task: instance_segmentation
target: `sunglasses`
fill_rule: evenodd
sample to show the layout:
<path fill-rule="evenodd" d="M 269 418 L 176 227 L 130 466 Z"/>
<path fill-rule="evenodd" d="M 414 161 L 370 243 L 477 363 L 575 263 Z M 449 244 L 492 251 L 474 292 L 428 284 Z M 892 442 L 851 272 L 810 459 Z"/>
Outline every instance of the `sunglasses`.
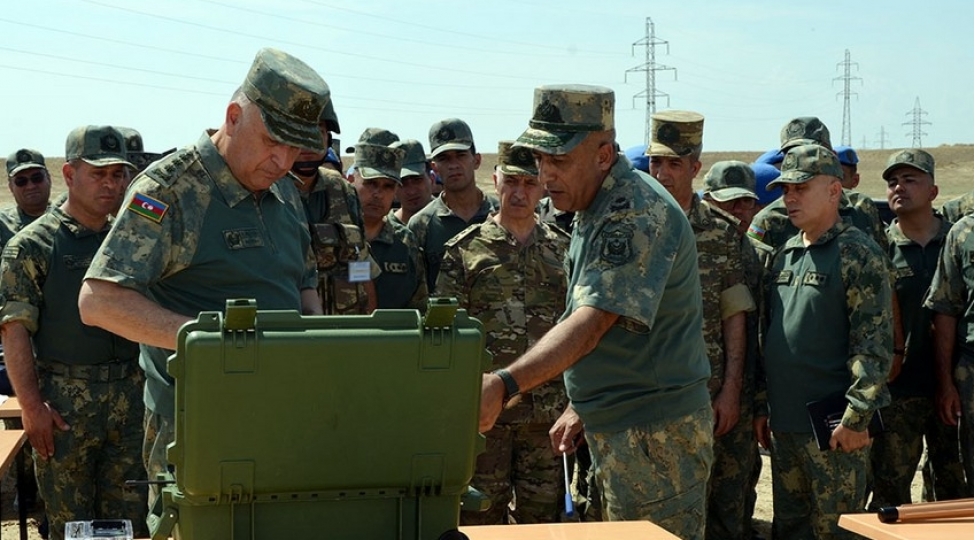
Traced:
<path fill-rule="evenodd" d="M 41 184 L 46 180 L 46 176 L 42 173 L 36 173 L 29 176 L 21 176 L 13 178 L 13 183 L 18 187 L 22 187 L 26 186 L 29 181 L 33 184 Z"/>

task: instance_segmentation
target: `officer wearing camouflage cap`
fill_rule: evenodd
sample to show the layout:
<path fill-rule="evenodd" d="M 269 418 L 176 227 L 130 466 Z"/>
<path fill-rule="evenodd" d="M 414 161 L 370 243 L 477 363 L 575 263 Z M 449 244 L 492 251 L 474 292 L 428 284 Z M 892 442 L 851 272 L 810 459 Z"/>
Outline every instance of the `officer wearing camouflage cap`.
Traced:
<path fill-rule="evenodd" d="M 774 534 L 776 538 L 844 538 L 856 536 L 839 528 L 839 514 L 860 511 L 866 488 L 870 440 L 867 429 L 875 412 L 890 402 L 886 381 L 893 347 L 890 281 L 883 252 L 866 234 L 842 220 L 838 212 L 842 191 L 842 170 L 834 152 L 820 145 L 799 145 L 785 154 L 781 176 L 769 185 L 781 185 L 789 217 L 800 231 L 774 255 L 767 292 L 768 308 L 764 346 L 768 411 L 756 417 L 755 428 L 760 444 L 773 452 Z M 806 404 L 835 396 L 845 399 L 840 424 L 831 432 L 828 451 L 818 451 Z"/>
<path fill-rule="evenodd" d="M 565 384 L 571 405 L 550 431 L 553 447 L 565 452 L 575 451 L 583 425 L 603 496 L 604 517 L 611 520 L 648 519 L 683 538 L 703 539 L 706 483 L 711 465 L 712 416 L 707 389 L 709 370 L 701 333 L 701 300 L 693 233 L 681 209 L 660 185 L 634 169 L 616 148 L 614 122 L 614 93 L 608 88 L 583 85 L 554 85 L 535 88 L 533 112 L 528 128 L 515 143 L 532 150 L 538 163 L 539 175 L 558 209 L 576 212 L 572 242 L 565 262 L 569 277 L 566 311 L 561 321 L 509 366 L 483 377 L 480 428 L 485 432 L 493 426 L 504 403 L 565 371 Z"/>
<path fill-rule="evenodd" d="M 123 136 L 111 126 L 82 126 L 68 134 L 62 172 L 69 193 L 64 204 L 49 211 L 19 232 L 4 248 L 0 270 L 3 292 L 0 322 L 9 374 L 22 408 L 24 427 L 32 446 L 39 491 L 44 501 L 52 539 L 63 539 L 65 523 L 101 515 L 131 520 L 137 535 L 149 534 L 144 520 L 148 490 L 125 487 L 125 480 L 145 478 L 141 458 L 144 409 L 139 406 L 144 378 L 138 363 L 139 345 L 103 330 L 85 326 L 78 313 L 77 298 L 87 264 L 94 254 L 111 227 L 110 213 L 116 210 L 129 176 L 124 169 L 129 168 Z"/>
<path fill-rule="evenodd" d="M 400 184 L 397 188 L 396 198 L 400 204 L 399 208 L 389 214 L 391 219 L 404 225 L 408 223 L 409 219 L 433 200 L 433 180 L 430 175 L 430 165 L 421 142 L 411 139 L 392 143 L 392 147 L 401 148 L 405 151 L 402 168 L 400 174 Z"/>
<path fill-rule="evenodd" d="M 83 322 L 97 326 L 143 344 L 140 363 L 146 371 L 145 400 L 148 411 L 145 425 L 148 478 L 154 478 L 168 467 L 164 449 L 173 439 L 174 400 L 173 381 L 166 371 L 166 361 L 175 347 L 178 328 L 205 310 L 223 310 L 227 298 L 254 298 L 262 309 L 285 309 L 321 314 L 321 302 L 317 293 L 315 263 L 301 201 L 288 172 L 302 148 L 324 153 L 324 141 L 318 123 L 329 92 L 326 83 L 307 64 L 278 49 L 259 50 L 243 83 L 226 107 L 223 125 L 211 134 L 205 132 L 197 142 L 151 164 L 131 185 L 115 226 L 93 259 L 78 299 Z"/>
<path fill-rule="evenodd" d="M 495 190 L 500 200 L 499 210 L 482 224 L 471 226 L 448 242 L 437 285 L 440 294 L 458 298 L 460 305 L 484 324 L 486 347 L 493 355 L 493 368 L 504 368 L 538 341 L 558 320 L 565 308 L 565 273 L 561 263 L 569 243 L 569 236 L 554 225 L 540 222 L 534 211 L 544 192 L 531 150 L 513 145 L 513 141 L 500 141 L 498 147 L 498 164 L 493 175 Z M 487 449 L 477 457 L 477 465 L 471 485 L 489 497 L 492 505 L 486 512 L 462 512 L 461 524 L 508 524 L 510 516 L 517 523 L 544 523 L 558 521 L 564 496 L 561 458 L 552 453 L 547 432 L 567 404 L 562 378 L 556 378 L 530 391 L 503 411 L 495 427 L 486 433 Z M 508 509 L 513 497 L 515 501 L 514 510 Z"/>
<path fill-rule="evenodd" d="M 425 310 L 428 293 L 421 255 L 415 238 L 405 226 L 388 218 L 400 179 L 406 152 L 401 148 L 361 142 L 355 146 L 355 161 L 353 184 L 362 205 L 365 238 L 369 243 L 371 253 L 381 271 L 374 281 L 377 307 L 383 309 L 414 309 Z"/>
<path fill-rule="evenodd" d="M 424 253 L 428 286 L 432 292 L 436 284 L 445 242 L 472 224 L 482 223 L 497 206 L 496 198 L 486 195 L 476 184 L 475 172 L 481 162 L 481 155 L 477 152 L 470 127 L 462 119 L 448 118 L 435 123 L 429 130 L 430 157 L 435 172 L 443 181 L 443 193 L 409 219 L 408 226 L 417 238 Z"/>
<path fill-rule="evenodd" d="M 42 154 L 34 149 L 22 148 L 11 153 L 6 160 L 6 169 L 8 177 L 8 187 L 14 198 L 15 206 L 0 210 L 0 247 L 6 244 L 13 235 L 48 210 L 50 205 L 51 179 Z"/>
<path fill-rule="evenodd" d="M 746 314 L 755 310 L 755 303 L 746 283 L 743 257 L 736 219 L 704 202 L 693 188 L 693 182 L 702 165 L 700 159 L 703 139 L 704 117 L 695 111 L 661 111 L 652 116 L 651 141 L 647 149 L 650 174 L 668 190 L 685 212 L 693 230 L 698 256 L 698 268 L 703 306 L 703 331 L 706 351 L 711 367 L 709 386 L 715 419 L 715 460 L 709 481 L 707 538 L 735 538 L 744 536 L 744 503 L 751 466 L 740 461 L 754 445 L 752 425 L 741 415 L 746 345 Z"/>

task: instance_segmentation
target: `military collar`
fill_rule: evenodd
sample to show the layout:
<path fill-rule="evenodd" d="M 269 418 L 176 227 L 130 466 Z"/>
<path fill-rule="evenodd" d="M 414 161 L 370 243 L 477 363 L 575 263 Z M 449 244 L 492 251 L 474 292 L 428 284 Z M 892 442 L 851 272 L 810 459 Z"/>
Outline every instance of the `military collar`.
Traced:
<path fill-rule="evenodd" d="M 706 230 L 712 227 L 713 218 L 710 212 L 709 207 L 699 196 L 696 192 L 693 193 L 689 211 L 687 213 L 688 220 L 695 230 Z"/>
<path fill-rule="evenodd" d="M 457 216 L 447 205 L 444 198 L 445 192 L 441 192 L 438 196 L 431 201 L 432 207 L 434 214 L 441 217 L 450 216 Z M 481 194 L 481 203 L 479 208 L 472 221 L 476 221 L 478 218 L 487 216 L 495 209 L 489 197 L 483 191 L 478 188 Z"/>
<path fill-rule="evenodd" d="M 909 238 L 896 226 L 900 221 L 895 217 L 888 227 L 886 232 L 892 243 L 899 245 L 906 245 L 917 244 L 913 240 Z M 935 212 L 935 216 L 940 219 L 940 226 L 938 232 L 931 240 L 931 242 L 936 242 L 943 245 L 943 241 L 952 225 L 945 217 Z"/>
<path fill-rule="evenodd" d="M 207 133 L 203 133 L 197 144 L 197 149 L 200 155 L 201 162 L 226 203 L 232 207 L 247 199 L 256 195 L 245 188 L 232 173 L 224 158 L 220 154 Z M 269 190 L 279 201 L 285 202 L 279 187 L 276 183 L 271 185 Z M 286 181 L 293 181 L 291 177 L 285 176 Z"/>
<path fill-rule="evenodd" d="M 61 207 L 52 207 L 50 212 L 57 220 L 77 238 L 81 238 L 98 234 L 111 228 L 114 221 L 113 217 L 109 215 L 106 223 L 101 230 L 97 231 L 92 230 L 86 227 L 79 222 L 72 216 L 63 211 Z"/>
<path fill-rule="evenodd" d="M 394 222 L 390 220 L 388 215 L 383 217 L 383 225 L 378 234 L 371 242 L 381 242 L 387 244 L 393 244 L 395 240 L 395 233 L 394 235 L 395 226 Z"/>
<path fill-rule="evenodd" d="M 814 242 L 808 246 L 804 245 L 801 231 L 789 239 L 784 246 L 785 250 L 794 249 L 802 249 L 809 247 L 823 245 L 829 242 L 851 227 L 850 223 L 845 220 L 841 219 L 828 229 Z"/>
<path fill-rule="evenodd" d="M 520 247 L 532 245 L 536 243 L 539 232 L 539 224 L 537 220 L 530 235 L 525 243 L 522 245 L 514 235 L 501 225 L 494 221 L 493 217 L 495 213 L 493 211 L 481 225 L 480 236 L 488 240 L 498 242 L 504 242 L 510 245 Z"/>
<path fill-rule="evenodd" d="M 641 179 L 636 171 L 622 153 L 618 153 L 616 161 L 611 168 L 608 175 L 604 179 L 591 203 L 588 207 L 576 213 L 576 219 L 581 221 L 585 219 L 599 219 L 611 212 L 617 211 L 618 207 L 629 208 L 632 202 L 619 193 L 613 194 L 618 185 L 623 186 L 635 180 L 640 181 Z"/>

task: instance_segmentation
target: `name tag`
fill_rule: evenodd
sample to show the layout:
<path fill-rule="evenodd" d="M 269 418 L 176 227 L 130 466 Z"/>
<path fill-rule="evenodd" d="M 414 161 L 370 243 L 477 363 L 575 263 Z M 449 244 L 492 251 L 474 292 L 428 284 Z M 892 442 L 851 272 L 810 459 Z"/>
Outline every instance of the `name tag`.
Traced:
<path fill-rule="evenodd" d="M 895 275 L 896 279 L 900 279 L 913 277 L 914 275 L 913 269 L 910 267 L 900 267 L 895 269 Z"/>
<path fill-rule="evenodd" d="M 810 271 L 805 273 L 802 281 L 803 285 L 819 286 L 824 285 L 827 281 L 828 275 L 823 273 L 815 272 Z"/>
<path fill-rule="evenodd" d="M 791 283 L 793 275 L 793 272 L 790 270 L 786 270 L 778 272 L 774 279 L 774 284 L 782 284 L 787 285 Z"/>
<path fill-rule="evenodd" d="M 368 261 L 354 261 L 349 263 L 349 268 L 348 281 L 351 283 L 365 282 L 370 280 L 370 265 Z"/>
<path fill-rule="evenodd" d="M 235 250 L 262 247 L 264 246 L 264 241 L 258 229 L 238 229 L 234 230 L 227 230 L 223 231 L 224 238 L 228 249 Z"/>

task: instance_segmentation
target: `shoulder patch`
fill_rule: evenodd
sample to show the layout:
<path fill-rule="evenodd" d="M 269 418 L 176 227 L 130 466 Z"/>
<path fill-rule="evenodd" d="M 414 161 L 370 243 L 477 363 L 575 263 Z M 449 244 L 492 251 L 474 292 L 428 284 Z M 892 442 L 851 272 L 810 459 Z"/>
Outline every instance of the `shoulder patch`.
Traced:
<path fill-rule="evenodd" d="M 159 224 L 168 210 L 169 205 L 137 191 L 133 196 L 126 209 L 130 211 Z"/>
<path fill-rule="evenodd" d="M 450 239 L 445 243 L 445 247 L 451 247 L 456 245 L 462 242 L 469 237 L 476 234 L 480 229 L 480 224 L 474 224 L 469 226 L 465 229 Z"/>
<path fill-rule="evenodd" d="M 752 223 L 747 230 L 747 235 L 750 237 L 760 241 L 765 237 L 766 231 L 760 227 Z"/>
<path fill-rule="evenodd" d="M 19 256 L 20 250 L 19 246 L 13 246 L 8 244 L 3 248 L 2 253 L 2 259 L 15 259 Z"/>
<path fill-rule="evenodd" d="M 144 175 L 150 177 L 162 186 L 170 186 L 188 170 L 192 163 L 199 159 L 199 155 L 195 148 L 191 146 L 180 149 L 173 153 L 166 156 L 150 165 L 140 176 Z"/>

